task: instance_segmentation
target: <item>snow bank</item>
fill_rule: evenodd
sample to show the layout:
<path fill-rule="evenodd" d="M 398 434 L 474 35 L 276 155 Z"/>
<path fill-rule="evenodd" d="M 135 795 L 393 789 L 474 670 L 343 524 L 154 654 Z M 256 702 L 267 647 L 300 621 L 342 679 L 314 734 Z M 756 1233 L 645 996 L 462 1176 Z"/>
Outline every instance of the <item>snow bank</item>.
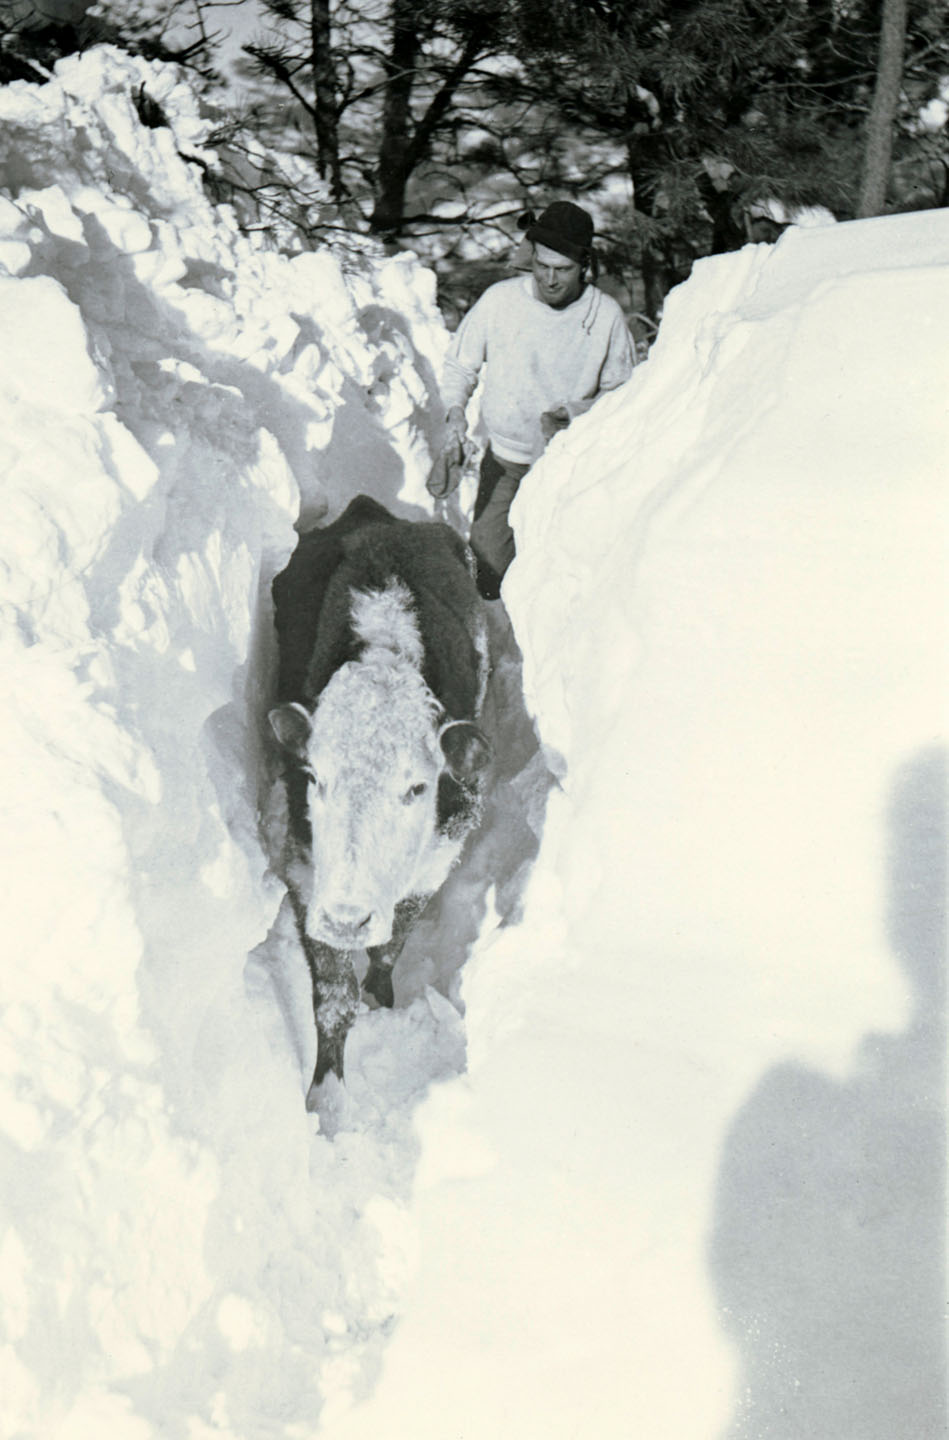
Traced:
<path fill-rule="evenodd" d="M 949 216 L 945 212 L 806 231 L 703 263 L 669 298 L 657 346 L 630 383 L 561 435 L 522 484 L 513 512 L 519 553 L 503 591 L 523 653 L 526 694 L 544 740 L 565 758 L 518 926 L 483 938 L 464 972 L 469 1070 L 425 1102 L 416 1213 L 422 1241 L 416 1289 L 372 1400 L 333 1432 L 333 1440 L 411 1433 L 415 1440 L 517 1436 L 679 1437 L 793 1435 L 941 1434 L 940 1290 L 944 1172 L 944 1013 L 939 1002 L 944 946 L 945 829 L 926 830 L 945 777 L 931 750 L 947 736 L 946 459 L 949 452 Z M 895 835 L 892 820 L 908 769 L 924 776 Z"/>
<path fill-rule="evenodd" d="M 6 957 L 0 1037 L 0 1291 L 0 1406 L 4 1436 L 209 1436 L 313 1433 L 326 1393 L 343 1396 L 367 1383 L 398 1304 L 412 1242 L 402 1208 L 414 1157 L 410 1104 L 432 1074 L 453 1073 L 464 1061 L 459 1016 L 450 1004 L 424 992 L 392 1022 L 404 1059 L 388 1079 L 390 1101 L 332 1146 L 303 1111 L 301 1074 L 269 975 L 266 939 L 282 900 L 257 839 L 256 758 L 269 640 L 269 581 L 291 552 L 297 515 L 332 514 L 360 489 L 408 513 L 422 513 L 433 380 L 446 337 L 434 303 L 434 279 L 408 256 L 388 260 L 354 251 L 284 254 L 240 233 L 232 212 L 212 206 L 201 185 L 208 124 L 174 71 L 104 50 L 61 64 L 50 84 L 0 89 L 0 429 L 6 522 L 2 528 L 3 828 Z M 133 102 L 141 86 L 162 108 L 169 124 L 143 128 Z M 384 1055 L 368 1018 L 361 1051 Z"/>

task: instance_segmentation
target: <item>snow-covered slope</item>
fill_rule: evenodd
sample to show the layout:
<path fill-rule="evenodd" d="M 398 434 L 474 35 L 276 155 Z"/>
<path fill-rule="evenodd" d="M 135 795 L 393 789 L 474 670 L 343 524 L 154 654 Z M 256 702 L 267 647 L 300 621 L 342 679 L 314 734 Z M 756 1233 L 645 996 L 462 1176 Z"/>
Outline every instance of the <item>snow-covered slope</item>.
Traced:
<path fill-rule="evenodd" d="M 544 1440 L 848 1435 L 852 1440 L 943 1433 L 945 1400 L 940 1330 L 944 1185 L 945 744 L 948 726 L 949 213 L 792 232 L 779 243 L 704 262 L 670 299 L 649 363 L 556 441 L 523 483 L 513 510 L 519 552 L 503 591 L 523 653 L 526 696 L 544 739 L 565 758 L 519 925 L 482 940 L 464 972 L 469 1070 L 425 1102 L 416 1213 L 423 1242 L 416 1289 L 372 1400 L 331 1433 L 334 1439 L 544 1436 Z"/>
<path fill-rule="evenodd" d="M 908 1310 L 897 1253 L 930 1277 L 939 1264 L 897 1224 L 876 1246 L 889 1282 L 849 1303 L 846 1247 L 828 1250 L 828 1215 L 840 1207 L 840 1097 L 859 1111 L 855 1157 L 908 1133 L 904 1091 L 916 1083 L 916 1146 L 879 1193 L 890 1216 L 931 1220 L 937 1084 L 900 1029 L 939 1012 L 932 995 L 932 853 L 919 843 L 923 801 L 891 811 L 902 773 L 932 775 L 932 747 L 945 734 L 945 509 L 949 223 L 937 214 L 807 233 L 704 264 L 672 298 L 649 365 L 554 444 L 524 485 L 516 510 L 519 556 L 505 587 L 544 754 L 518 701 L 518 668 L 499 613 L 489 719 L 501 751 L 498 793 L 482 835 L 406 954 L 396 1010 L 359 1016 L 330 1136 L 302 1106 L 312 1042 L 307 986 L 257 834 L 261 723 L 270 659 L 269 580 L 291 551 L 294 520 L 333 516 L 359 490 L 421 516 L 443 334 L 428 272 L 360 245 L 292 255 L 246 235 L 204 192 L 208 123 L 173 71 L 103 50 L 60 65 L 51 84 L 0 89 L 0 434 L 6 523 L 0 527 L 5 958 L 0 987 L 0 1433 L 11 1440 L 312 1437 L 688 1437 L 720 1434 L 744 1390 L 743 1435 L 841 1434 L 834 1396 L 868 1395 L 847 1435 L 879 1436 L 926 1431 L 935 1413 L 929 1360 L 903 1385 L 906 1362 L 883 1310 L 924 1357 L 929 1312 Z M 775 1155 L 786 1186 L 767 1212 L 812 1216 L 833 1285 L 848 1297 L 838 1327 L 795 1270 L 786 1325 L 774 1296 L 748 1300 L 740 1281 L 764 1233 L 756 1199 L 772 1193 L 748 1159 Z M 831 1089 L 837 1107 L 796 1176 L 785 1100 L 748 1110 L 780 1061 Z M 831 1343 L 847 1323 L 883 1362 L 854 1376 Z M 792 1322 L 816 1311 L 826 1369 L 807 1370 Z M 134 101 L 143 85 L 169 124 L 143 128 Z M 859 1052 L 856 1043 L 870 1029 L 890 1032 L 891 1049 Z M 544 818 L 545 756 L 562 776 Z M 852 1221 L 879 1242 L 879 1205 Z M 763 1402 L 780 1381 L 785 1429 Z"/>
<path fill-rule="evenodd" d="M 392 1113 L 330 1146 L 303 1111 L 300 1067 L 269 979 L 266 938 L 282 900 L 257 841 L 256 765 L 270 631 L 269 580 L 290 554 L 300 502 L 308 519 L 335 512 L 359 489 L 410 512 L 424 502 L 433 378 L 445 340 L 431 277 L 411 260 L 345 250 L 288 256 L 241 236 L 230 212 L 211 207 L 196 163 L 207 124 L 173 71 L 103 51 L 60 65 L 50 85 L 0 89 L 0 422 L 5 524 L 1 527 L 4 948 L 0 1128 L 1 1430 L 4 1436 L 263 1435 L 316 1425 L 325 1389 L 343 1395 L 367 1373 L 397 1309 L 404 1242 L 400 1203 L 411 1173 L 413 1142 L 394 1079 Z M 409 1032 L 406 1093 L 463 1061 L 459 1017 L 448 1002 L 422 996 L 394 1022 Z M 170 126 L 143 128 L 133 104 L 140 87 L 163 106 Z"/>

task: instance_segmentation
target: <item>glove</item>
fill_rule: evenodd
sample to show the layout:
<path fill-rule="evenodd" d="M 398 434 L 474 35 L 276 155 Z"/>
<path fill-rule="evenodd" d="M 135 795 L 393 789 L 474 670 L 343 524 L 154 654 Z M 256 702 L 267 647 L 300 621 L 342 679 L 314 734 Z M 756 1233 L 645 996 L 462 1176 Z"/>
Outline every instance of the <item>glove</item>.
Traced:
<path fill-rule="evenodd" d="M 460 436 L 456 434 L 451 437 L 434 462 L 426 482 L 427 491 L 436 499 L 444 499 L 458 489 L 463 473 L 466 459 L 465 446 Z"/>

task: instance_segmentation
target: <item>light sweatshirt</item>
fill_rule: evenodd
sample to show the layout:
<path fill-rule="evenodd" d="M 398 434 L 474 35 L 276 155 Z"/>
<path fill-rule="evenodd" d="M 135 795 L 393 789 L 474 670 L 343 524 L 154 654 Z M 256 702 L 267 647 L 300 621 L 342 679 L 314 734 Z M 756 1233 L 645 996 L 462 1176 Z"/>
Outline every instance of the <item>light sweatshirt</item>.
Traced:
<path fill-rule="evenodd" d="M 467 404 L 484 366 L 484 384 L 481 415 L 492 449 L 499 459 L 531 464 L 545 449 L 540 416 L 563 405 L 572 418 L 590 407 L 599 394 L 616 388 L 629 378 L 634 362 L 632 343 L 621 308 L 614 299 L 590 284 L 572 304 L 558 310 L 537 298 L 531 273 L 496 283 L 483 293 L 459 326 L 445 362 L 442 397 L 446 410 Z"/>

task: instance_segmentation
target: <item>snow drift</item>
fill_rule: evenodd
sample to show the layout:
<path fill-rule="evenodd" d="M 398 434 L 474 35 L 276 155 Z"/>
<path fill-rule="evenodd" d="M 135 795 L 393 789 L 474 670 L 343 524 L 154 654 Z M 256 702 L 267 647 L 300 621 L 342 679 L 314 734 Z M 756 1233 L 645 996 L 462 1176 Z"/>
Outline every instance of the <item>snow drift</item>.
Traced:
<path fill-rule="evenodd" d="M 937 831 L 921 839 L 945 724 L 945 509 L 949 219 L 935 214 L 800 233 L 703 264 L 673 296 L 649 364 L 554 443 L 517 500 L 518 558 L 505 587 L 543 753 L 517 704 L 518 666 L 497 614 L 493 722 L 503 746 L 497 798 L 483 835 L 407 954 L 397 1010 L 359 1016 L 330 1140 L 302 1105 L 311 1029 L 307 989 L 256 825 L 272 576 L 292 550 L 295 521 L 334 515 L 357 490 L 421 516 L 443 332 L 430 277 L 410 256 L 386 259 L 359 245 L 294 255 L 247 236 L 201 187 L 210 124 L 172 70 L 102 50 L 59 66 L 50 84 L 0 90 L 0 404 L 5 506 L 2 594 L 5 934 L 0 1041 L 0 1377 L 3 1435 L 64 1440 L 292 1436 L 657 1436 L 817 1434 L 935 1434 L 941 1399 L 930 1335 L 938 1179 Z M 875 1243 L 884 1283 L 846 1286 L 843 1312 L 798 1282 L 787 1313 L 740 1288 L 767 1187 L 748 1157 L 788 1152 L 786 1103 L 751 1105 L 782 1064 L 816 1079 L 860 1114 L 848 1173 L 859 1187 L 862 1152 L 913 1135 L 880 1193 L 891 1224 L 880 1239 L 878 1209 L 858 1219 Z M 829 1125 L 784 1201 L 812 1217 L 836 1282 L 859 1262 L 828 1243 L 827 1215 L 841 1209 L 840 1130 Z M 146 130 L 133 102 L 143 84 L 169 122 Z M 819 1356 L 804 1351 L 794 1322 L 826 1330 Z M 561 776 L 543 821 L 546 758 Z M 787 1250 L 787 1230 L 775 1231 L 775 1291 Z M 891 1048 L 857 1046 L 869 1031 L 885 1031 Z"/>
<path fill-rule="evenodd" d="M 465 973 L 468 1074 L 425 1101 L 418 1218 L 424 1241 L 417 1289 L 374 1396 L 333 1438 L 368 1440 L 425 1389 L 411 1428 L 415 1440 L 441 1440 L 450 1415 L 464 1436 L 762 1436 L 940 1434 L 946 1417 L 940 1325 L 944 1198 L 945 911 L 946 567 L 949 545 L 944 481 L 949 442 L 949 213 L 792 232 L 779 243 L 704 262 L 669 299 L 649 363 L 556 441 L 524 481 L 512 511 L 519 553 L 502 592 L 523 652 L 526 695 L 543 737 L 566 760 L 518 926 L 479 943 Z M 469 1139 L 461 1164 L 443 1175 L 460 1129 Z"/>
<path fill-rule="evenodd" d="M 296 516 L 333 512 L 358 488 L 389 502 L 424 496 L 432 380 L 445 340 L 431 277 L 410 258 L 374 258 L 357 247 L 292 257 L 241 236 L 230 212 L 212 207 L 201 186 L 206 121 L 173 71 L 104 51 L 60 65 L 52 83 L 1 91 L 0 393 L 6 522 L 3 537 L 5 967 L 1 1085 L 4 1325 L 0 1372 L 4 1435 L 262 1434 L 315 1425 L 327 1389 L 340 1396 L 365 1376 L 397 1310 L 409 1233 L 402 1213 L 414 1148 L 406 1106 L 431 1075 L 464 1063 L 459 1015 L 434 993 L 401 1011 L 403 1069 L 388 1079 L 389 1109 L 330 1147 L 303 1112 L 299 1065 L 271 981 L 265 941 L 281 903 L 257 837 L 258 710 L 265 704 L 270 580 L 291 553 Z M 144 85 L 170 124 L 144 129 L 132 102 Z"/>

